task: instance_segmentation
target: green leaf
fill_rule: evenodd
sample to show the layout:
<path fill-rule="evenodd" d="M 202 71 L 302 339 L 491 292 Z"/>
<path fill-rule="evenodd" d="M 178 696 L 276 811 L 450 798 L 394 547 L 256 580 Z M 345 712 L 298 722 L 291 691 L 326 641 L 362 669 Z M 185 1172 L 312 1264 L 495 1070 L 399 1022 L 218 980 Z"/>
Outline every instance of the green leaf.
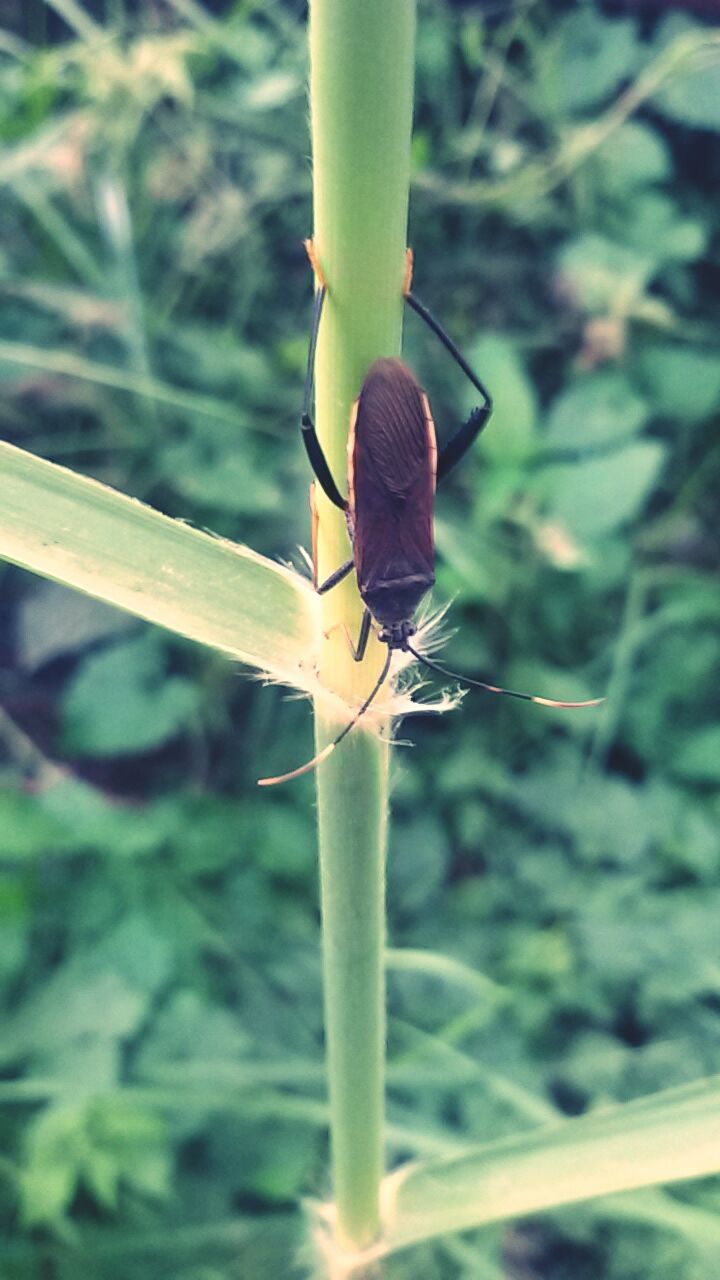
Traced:
<path fill-rule="evenodd" d="M 574 961 L 572 948 L 564 930 L 559 927 L 534 930 L 526 927 L 518 935 L 508 960 L 508 975 L 515 985 L 537 986 L 548 982 L 566 978 L 573 971 Z"/>
<path fill-rule="evenodd" d="M 667 117 L 683 125 L 716 131 L 720 130 L 720 43 L 712 44 L 712 37 L 718 34 L 712 30 L 708 32 L 707 50 L 703 60 L 686 58 L 656 96 L 653 103 L 654 107 Z M 680 13 L 667 16 L 655 35 L 658 47 L 668 47 L 673 42 L 696 34 L 699 46 L 703 28 Z"/>
<path fill-rule="evenodd" d="M 533 451 L 537 412 L 535 390 L 513 343 L 499 335 L 489 335 L 481 338 L 472 345 L 468 357 L 472 366 L 477 369 L 486 385 L 490 388 L 494 404 L 491 428 L 482 436 L 482 446 L 485 454 L 499 462 L 516 462 L 528 456 Z M 478 402 L 477 394 L 471 389 L 465 392 L 463 407 L 467 414 Z"/>
<path fill-rule="evenodd" d="M 125 914 L 122 920 L 114 930 L 104 933 L 87 960 L 94 968 L 106 970 L 121 977 L 133 988 L 148 995 L 156 995 L 171 977 L 173 968 L 173 957 L 170 945 L 164 936 L 158 932 L 156 923 L 139 910 Z"/>
<path fill-rule="evenodd" d="M 22 972 L 28 960 L 31 928 L 33 913 L 32 909 L 33 905 L 25 876 L 18 871 L 17 875 L 0 873 L 0 933 L 4 942 L 0 951 L 0 987 L 13 979 Z"/>
<path fill-rule="evenodd" d="M 705 249 L 709 233 L 705 225 L 696 219 L 681 216 L 675 201 L 660 192 L 649 191 L 635 195 L 626 213 L 622 230 L 622 240 L 643 252 L 651 245 L 653 252 L 660 261 L 676 259 L 681 261 L 697 259 Z"/>
<path fill-rule="evenodd" d="M 172 849 L 173 857 L 184 876 L 203 876 L 233 865 L 247 856 L 245 850 L 251 848 L 253 860 L 257 856 L 256 843 L 264 836 L 264 823 L 267 815 L 263 806 L 243 806 L 241 813 L 234 800 L 211 794 L 200 794 L 169 798 L 162 810 L 168 826 L 167 843 Z"/>
<path fill-rule="evenodd" d="M 213 647 L 264 670 L 291 684 L 307 685 L 308 656 L 315 652 L 318 634 L 318 605 L 309 581 L 244 548 L 197 531 L 89 479 L 0 442 L 0 556 L 44 576 L 55 579 L 180 634 Z"/>
<path fill-rule="evenodd" d="M 577 805 L 566 804 L 567 817 L 575 830 L 575 846 L 578 858 L 602 866 L 638 863 L 649 846 L 654 834 L 653 815 L 644 789 L 618 777 L 591 777 L 577 792 L 581 803 Z"/>
<path fill-rule="evenodd" d="M 711 1077 L 688 1086 L 657 1093 L 639 1101 L 603 1109 L 576 1119 L 481 1146 L 465 1155 L 410 1164 L 387 1177 L 384 1197 L 385 1251 L 389 1253 L 425 1239 L 562 1206 L 609 1193 L 701 1176 L 720 1171 L 720 1078 Z"/>
<path fill-rule="evenodd" d="M 43 791 L 36 799 L 43 812 L 57 821 L 62 835 L 54 842 L 54 848 L 71 855 L 88 850 L 125 859 L 145 857 L 157 851 L 160 846 L 173 840 L 182 824 L 182 815 L 174 804 L 161 801 L 151 804 L 129 806 L 110 799 L 104 794 L 76 777 L 64 776 Z"/>
<path fill-rule="evenodd" d="M 28 1154 L 20 1178 L 22 1219 L 26 1226 L 56 1223 L 63 1215 L 74 1193 L 77 1180 L 81 1140 L 79 1131 L 80 1127 L 81 1108 L 75 1106 L 47 1108 L 29 1124 L 25 1136 Z"/>
<path fill-rule="evenodd" d="M 185 498 L 194 503 L 232 512 L 241 512 L 247 515 L 256 515 L 279 510 L 281 503 L 280 488 L 251 464 L 247 456 L 238 452 L 237 446 L 226 451 L 215 449 L 210 457 L 190 441 L 167 449 L 163 457 L 163 472 L 175 490 Z"/>
<path fill-rule="evenodd" d="M 657 442 L 642 442 L 625 448 L 609 456 L 550 468 L 546 480 L 552 516 L 566 525 L 570 532 L 580 539 L 596 537 L 607 534 L 636 515 L 651 492 L 665 457 L 665 448 Z"/>
<path fill-rule="evenodd" d="M 217 398 L 203 395 L 193 391 L 168 385 L 153 378 L 87 359 L 72 352 L 0 340 L 0 378 L 17 375 L 16 366 L 36 369 L 45 373 L 62 375 L 118 390 L 124 390 L 191 415 L 204 415 L 230 426 L 237 426 L 238 411 L 232 404 Z"/>
<path fill-rule="evenodd" d="M 708 416 L 716 410 L 720 401 L 720 363 L 716 352 L 704 351 L 696 347 L 681 346 L 669 343 L 651 347 L 641 354 L 640 368 L 650 396 L 658 412 L 687 421 L 698 421 Z"/>
<path fill-rule="evenodd" d="M 55 846 L 62 834 L 62 826 L 50 815 L 46 813 L 37 797 L 24 792 L 7 790 L 0 793 L 0 858 L 25 859 L 45 854 Z"/>
<path fill-rule="evenodd" d="M 571 13 L 561 21 L 557 48 L 554 52 L 553 75 L 548 91 L 553 101 L 558 102 L 566 112 L 583 112 L 600 104 L 633 72 L 638 63 L 640 50 L 636 35 L 635 23 L 630 19 L 610 21 L 593 9 L 584 6 L 580 11 Z"/>
<path fill-rule="evenodd" d="M 122 1072 L 121 1044 L 116 1037 L 87 1033 L 61 1044 L 36 1057 L 35 1061 L 38 1074 L 44 1079 L 51 1079 L 59 1096 L 65 1096 L 74 1102 L 112 1091 L 119 1083 Z"/>
<path fill-rule="evenodd" d="M 447 870 L 448 846 L 442 824 L 427 813 L 405 824 L 394 839 L 394 854 L 388 870 L 391 898 L 401 912 L 415 913 L 426 903 L 437 895 Z"/>
<path fill-rule="evenodd" d="M 599 147 L 595 157 L 595 163 L 600 169 L 606 192 L 613 191 L 632 193 L 637 188 L 665 180 L 671 172 L 671 161 L 666 144 L 658 132 L 647 125 L 636 121 L 629 121 L 618 129 Z"/>
<path fill-rule="evenodd" d="M 133 624 L 125 613 L 51 582 L 36 583 L 36 589 L 22 601 L 19 614 L 18 641 L 19 659 L 24 669 L 33 670 L 64 654 L 72 654 L 100 641 L 128 630 Z"/>
<path fill-rule="evenodd" d="M 558 259 L 559 271 L 583 308 L 592 313 L 611 314 L 616 311 L 618 298 L 622 298 L 625 309 L 632 302 L 641 297 L 657 268 L 657 256 L 654 245 L 643 246 L 642 250 L 614 242 L 596 234 L 588 233 L 570 242 L 561 252 Z"/>
<path fill-rule="evenodd" d="M 639 430 L 650 415 L 648 406 L 635 392 L 625 376 L 618 371 L 608 370 L 587 375 L 571 384 L 554 400 L 550 408 L 545 439 L 548 445 L 557 448 L 575 448 L 603 446 Z"/>
<path fill-rule="evenodd" d="M 119 1183 L 124 1182 L 147 1194 L 162 1196 L 167 1192 L 169 1172 L 164 1125 L 153 1113 L 124 1099 L 110 1097 L 91 1101 L 85 1105 L 63 1104 L 46 1108 L 30 1122 L 25 1134 L 26 1152 L 20 1178 L 22 1215 L 26 1225 L 58 1225 L 80 1186 L 85 1187 L 99 1203 L 110 1209 L 115 1208 Z"/>
<path fill-rule="evenodd" d="M 658 97 L 655 104 L 664 115 L 679 123 L 697 128 L 720 131 L 720 67 L 712 66 L 688 72 L 672 81 Z"/>
<path fill-rule="evenodd" d="M 692 782 L 716 784 L 720 781 L 720 727 L 712 726 L 707 728 L 696 730 L 676 755 L 673 765 L 675 771 Z"/>
<path fill-rule="evenodd" d="M 125 1098 L 114 1096 L 94 1101 L 90 1109 L 88 1120 L 93 1156 L 99 1151 L 114 1163 L 118 1179 L 146 1195 L 163 1198 L 169 1192 L 170 1164 L 166 1141 L 166 1125 L 156 1113 Z M 89 1160 L 83 1172 L 87 1181 Z"/>
<path fill-rule="evenodd" d="M 120 755 L 149 750 L 159 746 L 186 728 L 197 712 L 198 692 L 195 683 L 180 677 L 165 677 L 163 669 L 163 643 L 156 634 L 146 634 L 127 642 L 115 645 L 85 659 L 63 698 L 61 735 L 65 750 L 84 755 Z"/>
<path fill-rule="evenodd" d="M 161 1075 L 164 1068 L 169 1066 L 177 1070 L 182 1064 L 197 1062 L 208 1065 L 219 1062 L 237 1062 L 248 1047 L 248 1038 L 240 1028 L 236 1020 L 226 1009 L 209 1004 L 191 990 L 176 991 L 169 1004 L 159 1013 L 147 1042 L 142 1047 L 138 1061 L 140 1074 L 151 1077 Z"/>
<path fill-rule="evenodd" d="M 291 1201 L 298 1198 L 312 1173 L 314 1162 L 314 1152 L 304 1125 L 274 1124 L 252 1129 L 249 1125 L 238 1136 L 242 1143 L 244 1171 L 243 1181 L 250 1190 L 270 1201 Z"/>
<path fill-rule="evenodd" d="M 307 878 L 308 870 L 314 867 L 316 856 L 314 831 L 305 813 L 294 807 L 277 801 L 268 812 L 265 806 L 256 810 L 247 807 L 247 824 L 242 824 L 247 849 L 253 848 L 253 861 L 264 867 L 271 876 L 302 880 Z M 235 814 L 236 830 L 237 826 L 237 814 Z"/>
<path fill-rule="evenodd" d="M 0 1061 L 10 1061 L 29 1056 L 42 1056 L 46 1070 L 63 1072 L 62 1062 L 77 1045 L 95 1038 L 103 1042 L 123 1040 L 137 1031 L 153 998 L 165 984 L 171 971 L 172 959 L 169 943 L 141 913 L 125 914 L 115 931 L 103 933 L 92 950 L 80 952 L 58 968 L 18 1006 L 11 1016 L 6 1016 L 0 1048 Z"/>
<path fill-rule="evenodd" d="M 27 1055 L 51 1053 L 83 1035 L 122 1038 L 136 1030 L 147 1008 L 148 1000 L 144 993 L 133 989 L 119 976 L 109 972 L 89 973 L 82 966 L 69 963 L 57 971 L 50 980 L 5 1020 L 0 1048 L 0 1061 L 12 1061 Z"/>

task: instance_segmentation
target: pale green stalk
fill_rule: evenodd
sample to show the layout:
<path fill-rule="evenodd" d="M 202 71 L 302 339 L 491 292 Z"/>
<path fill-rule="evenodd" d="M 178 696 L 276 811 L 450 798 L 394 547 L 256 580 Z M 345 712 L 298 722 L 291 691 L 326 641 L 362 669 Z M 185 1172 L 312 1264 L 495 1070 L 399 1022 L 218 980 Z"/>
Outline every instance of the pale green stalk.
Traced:
<path fill-rule="evenodd" d="M 415 21 L 415 0 L 312 0 L 310 32 L 315 247 L 329 288 L 316 363 L 316 415 L 319 434 L 339 488 L 346 488 L 346 441 L 351 407 L 371 362 L 378 356 L 400 354 L 408 195 Z M 333 1191 L 337 1216 L 336 1237 L 344 1249 L 361 1248 L 379 1233 L 379 1185 L 382 1172 L 383 1089 L 385 1045 L 383 952 L 384 936 L 384 864 L 387 815 L 387 751 L 369 722 L 359 726 L 318 771 L 326 1028 L 331 1121 Z M 322 659 L 322 679 L 356 707 L 376 680 L 385 653 L 373 637 L 363 664 L 353 663 L 341 622 L 357 637 L 361 608 L 353 576 L 324 597 L 324 626 L 330 633 Z M 346 559 L 351 551 L 343 516 L 319 493 L 318 573 L 321 580 Z M 320 705 L 316 707 L 317 743 L 322 748 L 343 725 Z"/>

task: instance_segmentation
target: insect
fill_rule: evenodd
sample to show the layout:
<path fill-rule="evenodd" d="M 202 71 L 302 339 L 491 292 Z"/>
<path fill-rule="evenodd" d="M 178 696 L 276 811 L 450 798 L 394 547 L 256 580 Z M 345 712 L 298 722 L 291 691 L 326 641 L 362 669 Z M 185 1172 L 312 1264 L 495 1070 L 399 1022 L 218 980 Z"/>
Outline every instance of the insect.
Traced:
<path fill-rule="evenodd" d="M 401 649 L 432 670 L 483 690 L 551 706 L 573 708 L 596 705 L 603 699 L 580 702 L 563 702 L 500 687 L 458 675 L 418 652 L 411 642 L 417 629 L 412 616 L 434 582 L 433 504 L 436 487 L 471 448 L 492 414 L 492 397 L 441 325 L 411 291 L 412 255 L 409 249 L 403 294 L 407 303 L 435 333 L 483 399 L 440 450 L 437 445 L 435 427 L 428 399 L 409 367 L 397 358 L 379 358 L 369 368 L 351 412 L 348 442 L 347 499 L 342 496 L 331 473 L 311 419 L 315 355 L 327 287 L 310 241 L 307 249 L 319 285 L 315 297 L 301 423 L 303 439 L 314 474 L 329 500 L 345 514 L 353 555 L 315 589 L 323 595 L 355 570 L 364 608 L 357 644 L 350 642 L 354 660 L 362 662 L 374 623 L 378 639 L 388 647 L 385 662 L 373 689 L 338 736 L 308 763 L 279 777 L 261 779 L 258 785 L 273 785 L 300 776 L 325 760 L 367 711 L 388 676 L 393 651 Z"/>

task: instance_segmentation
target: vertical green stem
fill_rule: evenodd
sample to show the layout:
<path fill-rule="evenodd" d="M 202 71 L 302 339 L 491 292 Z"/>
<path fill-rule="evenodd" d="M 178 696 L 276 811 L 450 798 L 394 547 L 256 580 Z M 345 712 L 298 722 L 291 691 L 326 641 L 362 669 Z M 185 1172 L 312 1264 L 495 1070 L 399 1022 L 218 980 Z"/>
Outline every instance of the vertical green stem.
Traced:
<path fill-rule="evenodd" d="M 402 287 L 407 218 L 416 0 L 311 0 L 310 34 L 315 246 L 329 289 L 322 324 L 316 368 L 316 418 L 319 436 L 340 489 L 346 489 L 346 441 L 351 407 L 371 362 L 380 355 L 399 355 L 402 323 Z M 331 1114 L 333 1185 L 339 1242 L 345 1249 L 360 1248 L 373 1241 L 379 1230 L 378 1192 L 381 1177 L 385 1035 L 383 954 L 384 940 L 384 869 L 387 814 L 387 749 L 367 724 L 361 723 L 318 771 L 318 784 L 327 1053 Z M 340 622 L 356 637 L 362 609 L 353 577 L 324 597 L 326 642 L 322 673 L 324 682 L 356 707 L 378 675 L 384 651 L 373 637 L 363 664 L 353 663 Z M 349 555 L 344 518 L 318 493 L 318 574 L 323 579 Z M 322 748 L 342 725 L 320 705 L 316 708 L 317 744 Z"/>

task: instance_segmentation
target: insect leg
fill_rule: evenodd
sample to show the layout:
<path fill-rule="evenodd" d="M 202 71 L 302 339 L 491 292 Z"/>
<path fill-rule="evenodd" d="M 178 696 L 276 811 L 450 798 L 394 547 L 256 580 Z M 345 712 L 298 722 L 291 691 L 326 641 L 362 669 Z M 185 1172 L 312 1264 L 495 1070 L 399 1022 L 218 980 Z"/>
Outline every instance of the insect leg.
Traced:
<path fill-rule="evenodd" d="M 437 464 L 437 482 L 441 481 L 470 448 L 487 423 L 492 412 L 492 399 L 488 391 L 445 330 L 426 307 L 410 290 L 412 260 L 408 255 L 404 290 L 405 300 L 437 336 L 455 360 L 484 400 L 484 404 L 474 410 L 440 452 Z"/>
<path fill-rule="evenodd" d="M 327 288 L 323 281 L 317 290 L 315 296 L 304 390 L 303 406 L 301 418 L 301 429 L 304 443 L 311 466 L 323 490 L 330 501 L 342 511 L 347 510 L 347 502 L 342 497 L 336 485 L 318 438 L 311 415 L 311 410 L 314 382 L 314 365 L 321 315 Z"/>
<path fill-rule="evenodd" d="M 353 659 L 358 663 L 362 661 L 365 655 L 366 650 L 371 629 L 371 615 L 369 609 L 365 608 L 362 617 L 357 646 L 351 644 L 351 648 Z"/>
<path fill-rule="evenodd" d="M 323 633 L 327 640 L 335 630 L 341 629 L 344 634 L 349 648 L 355 661 L 360 663 L 363 659 L 366 651 L 372 620 L 369 610 L 365 609 L 361 622 L 357 647 L 354 643 L 348 625 L 345 621 L 335 623 L 328 630 Z"/>
<path fill-rule="evenodd" d="M 320 585 L 316 585 L 316 590 L 318 594 L 324 594 L 335 586 L 345 578 L 352 570 L 354 566 L 354 560 L 351 558 L 343 564 L 326 579 Z"/>
<path fill-rule="evenodd" d="M 469 417 L 439 452 L 436 471 L 436 482 L 440 483 L 447 474 L 461 459 L 473 444 L 488 422 L 493 406 L 490 404 L 473 410 Z"/>
<path fill-rule="evenodd" d="M 489 413 L 492 409 L 492 399 L 489 392 L 471 368 L 454 342 L 428 309 L 415 295 L 408 290 L 405 294 L 405 300 L 435 334 L 453 357 L 476 389 L 482 396 Z"/>

